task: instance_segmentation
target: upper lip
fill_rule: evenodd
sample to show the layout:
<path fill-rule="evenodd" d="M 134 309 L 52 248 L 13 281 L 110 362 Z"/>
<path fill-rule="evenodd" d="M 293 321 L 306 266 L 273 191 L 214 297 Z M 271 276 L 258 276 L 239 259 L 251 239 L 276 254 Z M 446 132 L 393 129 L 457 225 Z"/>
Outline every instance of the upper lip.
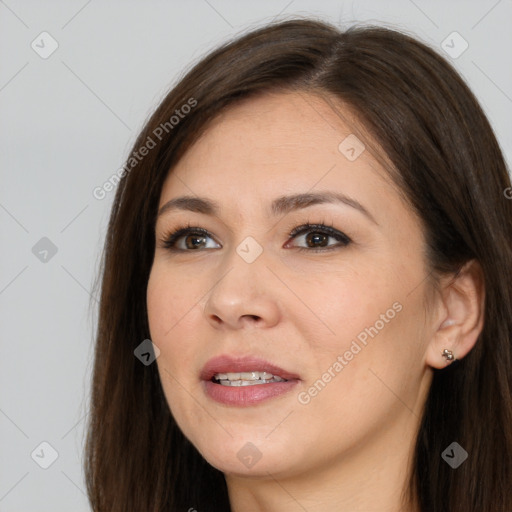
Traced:
<path fill-rule="evenodd" d="M 220 355 L 209 360 L 202 369 L 200 376 L 202 380 L 210 381 L 216 373 L 233 373 L 254 371 L 271 373 L 272 375 L 280 377 L 286 380 L 300 379 L 298 375 L 289 371 L 283 369 L 274 364 L 255 356 L 234 357 L 227 355 Z"/>

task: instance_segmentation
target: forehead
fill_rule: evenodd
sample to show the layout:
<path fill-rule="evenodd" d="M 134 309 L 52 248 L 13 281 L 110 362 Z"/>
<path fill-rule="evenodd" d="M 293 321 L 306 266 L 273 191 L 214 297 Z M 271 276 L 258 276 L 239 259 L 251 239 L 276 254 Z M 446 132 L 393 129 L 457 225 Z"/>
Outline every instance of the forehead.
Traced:
<path fill-rule="evenodd" d="M 273 171 L 289 172 L 294 168 L 296 172 L 305 171 L 312 161 L 321 157 L 323 161 L 329 159 L 335 162 L 341 156 L 339 148 L 340 142 L 357 130 L 358 119 L 347 110 L 342 111 L 343 119 L 338 116 L 326 102 L 317 95 L 305 93 L 269 93 L 264 95 L 248 99 L 234 106 L 217 116 L 194 147 L 180 163 L 185 166 L 192 161 L 196 164 L 206 161 L 211 161 L 221 157 L 225 164 L 242 161 L 248 165 L 253 163 L 264 168 L 260 169 L 263 173 L 269 168 Z M 304 160 L 307 165 L 300 165 Z M 318 173 L 316 167 L 313 172 Z"/>
<path fill-rule="evenodd" d="M 393 210 L 393 204 L 401 201 L 386 173 L 364 143 L 369 141 L 361 134 L 361 125 L 348 109 L 341 109 L 342 119 L 320 96 L 304 93 L 274 93 L 247 100 L 230 108 L 215 119 L 200 138 L 187 152 L 169 174 L 162 189 L 160 207 L 171 198 L 182 195 L 208 196 L 238 215 L 251 208 L 261 208 L 275 198 L 286 193 L 300 193 L 316 191 L 330 191 L 342 193 L 368 205 L 368 210 L 375 210 L 382 204 L 387 203 L 387 212 Z M 347 144 L 355 150 L 347 154 Z M 401 215 L 397 203 L 395 214 Z M 361 154 L 353 159 L 356 151 Z"/>

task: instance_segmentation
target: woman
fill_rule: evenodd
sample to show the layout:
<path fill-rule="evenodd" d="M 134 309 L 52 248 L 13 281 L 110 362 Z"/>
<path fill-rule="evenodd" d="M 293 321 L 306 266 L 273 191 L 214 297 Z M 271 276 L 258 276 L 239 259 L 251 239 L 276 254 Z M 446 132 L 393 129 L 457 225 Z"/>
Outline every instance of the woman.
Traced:
<path fill-rule="evenodd" d="M 86 464 L 89 497 L 94 511 L 271 511 L 512 511 L 511 284 L 512 207 L 504 192 L 511 185 L 504 159 L 486 117 L 462 79 L 437 53 L 407 35 L 383 28 L 354 28 L 344 31 L 322 22 L 298 19 L 269 25 L 240 37 L 207 55 L 173 88 L 144 127 L 126 164 L 113 206 L 105 248 Z"/>

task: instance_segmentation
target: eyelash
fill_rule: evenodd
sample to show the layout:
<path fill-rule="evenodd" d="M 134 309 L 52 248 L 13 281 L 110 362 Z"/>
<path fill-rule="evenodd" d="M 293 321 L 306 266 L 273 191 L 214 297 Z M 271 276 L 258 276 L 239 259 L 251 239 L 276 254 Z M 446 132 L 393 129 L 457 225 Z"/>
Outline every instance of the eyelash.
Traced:
<path fill-rule="evenodd" d="M 298 236 L 312 232 L 326 235 L 337 240 L 339 244 L 328 247 L 322 248 L 293 247 L 299 251 L 316 252 L 325 252 L 345 247 L 352 243 L 351 239 L 343 233 L 324 223 L 317 224 L 313 224 L 307 223 L 293 228 L 288 235 L 291 239 Z M 188 224 L 183 225 L 168 233 L 160 240 L 162 247 L 172 252 L 178 253 L 191 252 L 196 252 L 192 249 L 177 249 L 175 246 L 176 241 L 185 235 L 200 235 L 215 239 L 208 231 L 203 228 L 197 227 Z"/>

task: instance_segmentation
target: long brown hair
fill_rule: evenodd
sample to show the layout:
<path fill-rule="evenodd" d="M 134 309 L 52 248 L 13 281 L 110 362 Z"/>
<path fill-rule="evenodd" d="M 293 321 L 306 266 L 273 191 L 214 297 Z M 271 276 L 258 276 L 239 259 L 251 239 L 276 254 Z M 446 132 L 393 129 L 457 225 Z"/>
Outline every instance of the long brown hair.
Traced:
<path fill-rule="evenodd" d="M 485 325 L 472 351 L 465 357 L 442 370 L 435 370 L 416 442 L 412 473 L 405 494 L 417 502 L 422 512 L 503 512 L 512 510 L 512 336 L 512 203 L 503 193 L 511 185 L 507 167 L 491 126 L 471 91 L 450 64 L 428 46 L 403 33 L 379 27 L 353 27 L 343 31 L 325 22 L 294 18 L 251 31 L 211 52 L 192 68 L 168 94 L 144 126 L 127 161 L 115 195 L 102 260 L 101 291 L 85 461 L 87 489 L 94 512 L 173 511 L 193 509 L 212 512 L 230 510 L 224 475 L 205 461 L 177 427 L 166 402 L 155 364 L 145 366 L 134 355 L 135 348 L 149 336 L 146 303 L 146 289 L 154 254 L 154 228 L 162 183 L 172 168 L 214 117 L 239 101 L 270 91 L 312 92 L 341 102 L 351 108 L 391 163 L 390 175 L 424 225 L 431 279 L 456 271 L 473 258 L 481 264 L 485 281 Z M 470 454 L 456 471 L 441 459 L 441 452 L 455 440 Z M 133 157 L 143 146 L 150 148 L 142 159 Z"/>

